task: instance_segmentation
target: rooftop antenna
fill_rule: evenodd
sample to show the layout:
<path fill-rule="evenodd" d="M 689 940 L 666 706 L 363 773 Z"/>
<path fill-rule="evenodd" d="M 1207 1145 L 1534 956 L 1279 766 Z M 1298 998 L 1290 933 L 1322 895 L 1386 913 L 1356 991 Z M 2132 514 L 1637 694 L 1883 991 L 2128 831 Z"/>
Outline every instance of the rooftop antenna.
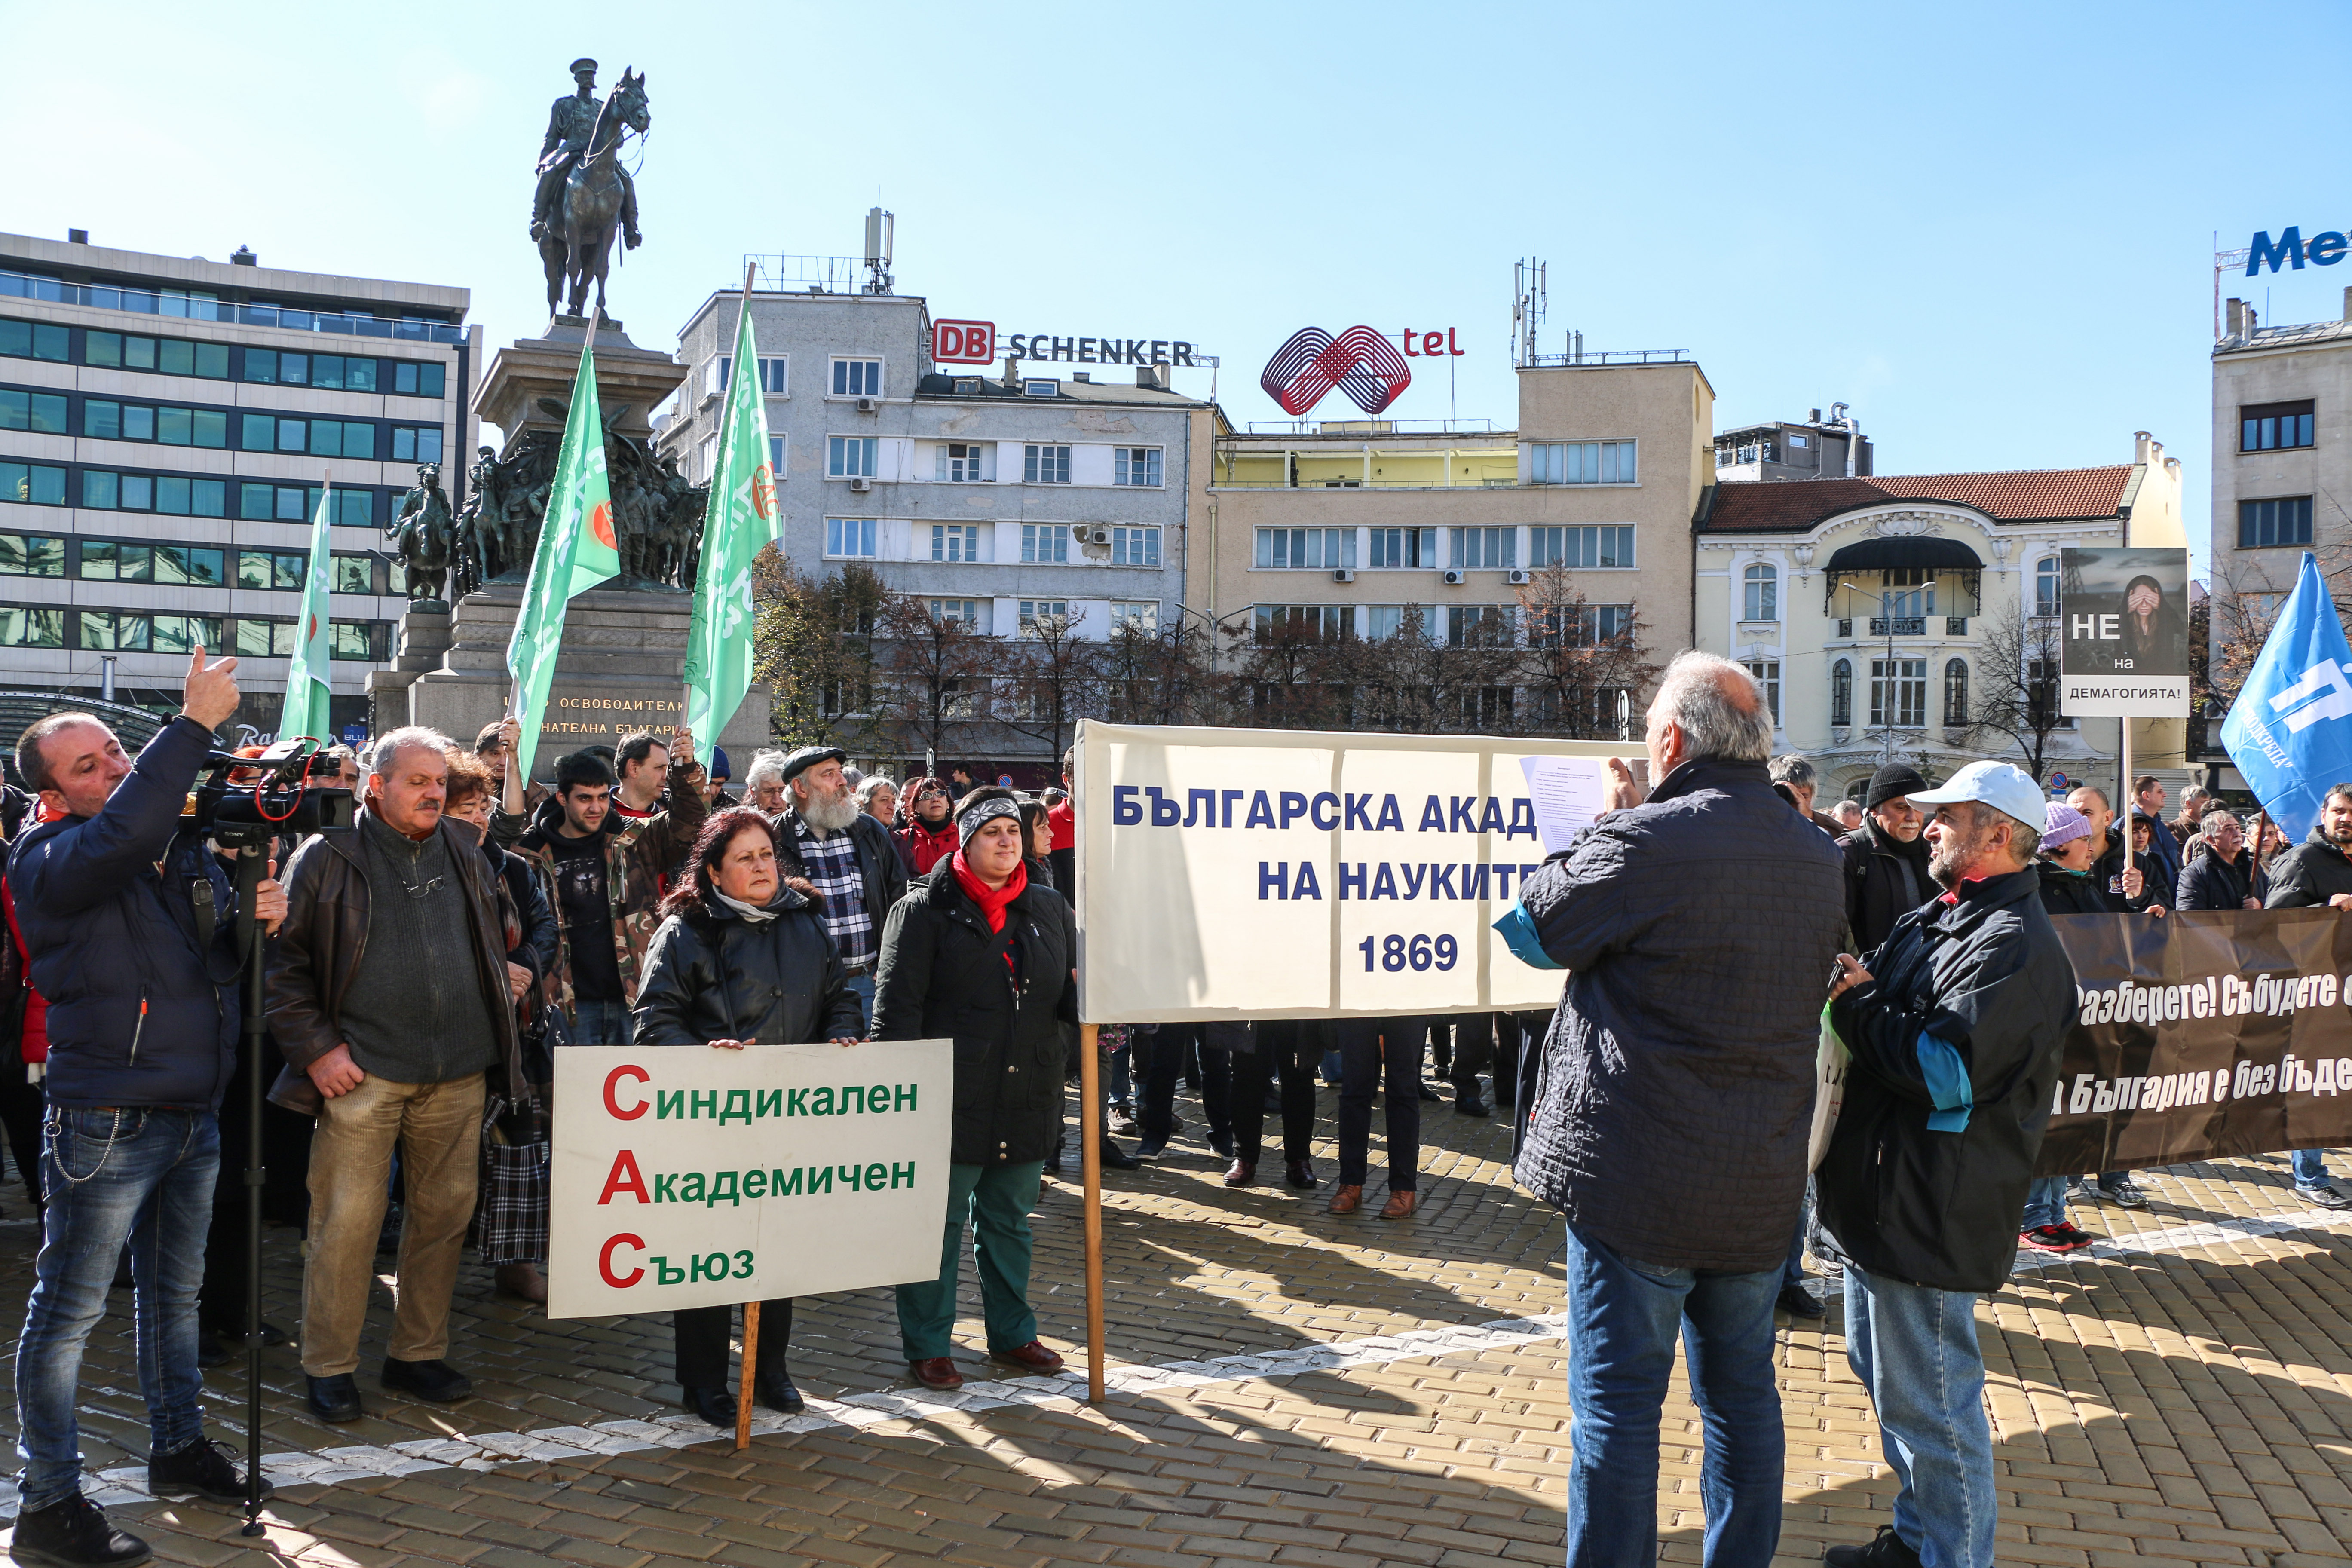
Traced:
<path fill-rule="evenodd" d="M 1533 257 L 1514 263 L 1513 345 L 1515 363 L 1521 366 L 1532 365 L 1536 360 L 1537 331 L 1548 311 L 1548 264 Z"/>
<path fill-rule="evenodd" d="M 865 236 L 865 264 L 870 276 L 865 291 L 871 295 L 888 295 L 892 293 L 893 280 L 891 270 L 895 235 L 895 215 L 877 206 L 871 208 L 866 216 Z"/>

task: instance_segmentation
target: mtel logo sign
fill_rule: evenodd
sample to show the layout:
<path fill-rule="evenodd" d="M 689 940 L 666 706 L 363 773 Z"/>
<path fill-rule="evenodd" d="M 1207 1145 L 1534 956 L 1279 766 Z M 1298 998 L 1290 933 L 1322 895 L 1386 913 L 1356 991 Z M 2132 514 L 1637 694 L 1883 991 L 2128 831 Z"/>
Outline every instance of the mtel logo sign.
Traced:
<path fill-rule="evenodd" d="M 1303 328 L 1276 352 L 1261 374 L 1261 387 L 1288 414 L 1303 416 L 1337 386 L 1368 415 L 1377 416 L 1393 404 L 1412 381 L 1405 357 L 1459 356 L 1466 352 L 1454 345 L 1455 329 L 1421 332 L 1407 328 L 1401 336 L 1402 353 L 1382 333 L 1360 323 L 1335 338 L 1318 327 Z"/>
<path fill-rule="evenodd" d="M 1009 333 L 1003 352 L 1014 359 L 1081 363 L 1194 366 L 1194 343 L 1181 340 L 1129 340 L 1109 337 L 1064 337 L 1043 333 Z M 932 360 L 940 364 L 989 364 L 999 356 L 993 322 L 964 320 L 940 320 L 933 324 Z"/>
<path fill-rule="evenodd" d="M 2298 225 L 2286 227 L 2274 244 L 2267 231 L 2256 232 L 2250 245 L 2245 277 L 2258 276 L 2266 261 L 2273 271 L 2304 268 L 2307 258 L 2311 264 L 2325 267 L 2336 265 L 2352 251 L 2352 244 L 2343 231 L 2325 231 L 2315 236 L 2307 244 L 2303 240 Z"/>

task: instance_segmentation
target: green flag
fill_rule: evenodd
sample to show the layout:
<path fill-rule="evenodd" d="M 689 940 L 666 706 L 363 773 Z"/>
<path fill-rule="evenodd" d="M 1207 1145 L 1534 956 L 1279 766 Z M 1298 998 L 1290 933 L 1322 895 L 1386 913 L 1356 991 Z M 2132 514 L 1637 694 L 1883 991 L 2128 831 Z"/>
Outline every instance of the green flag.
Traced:
<path fill-rule="evenodd" d="M 779 535 L 781 526 L 752 323 L 747 308 L 741 315 L 711 479 L 685 670 L 685 725 L 706 751 L 735 714 L 751 681 L 752 561 L 760 549 Z"/>
<path fill-rule="evenodd" d="M 515 682 L 514 712 L 521 721 L 513 764 L 527 780 L 534 756 L 539 727 L 559 655 L 569 597 L 617 575 L 619 563 L 606 468 L 606 455 L 591 348 L 583 348 L 559 456 L 525 592 L 509 645 L 508 665 Z"/>
<path fill-rule="evenodd" d="M 278 740 L 309 736 L 331 744 L 335 738 L 331 728 L 329 676 L 331 647 L 330 605 L 332 563 L 330 526 L 332 504 L 331 485 L 322 487 L 312 531 L 309 559 L 278 728 Z"/>

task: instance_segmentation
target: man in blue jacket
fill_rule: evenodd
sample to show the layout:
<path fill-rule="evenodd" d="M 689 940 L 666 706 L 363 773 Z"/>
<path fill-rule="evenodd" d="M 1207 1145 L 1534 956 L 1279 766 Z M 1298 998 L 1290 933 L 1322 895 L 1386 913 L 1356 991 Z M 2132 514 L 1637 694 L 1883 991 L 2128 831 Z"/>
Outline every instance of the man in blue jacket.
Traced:
<path fill-rule="evenodd" d="M 1687 652 L 1670 664 L 1645 720 L 1651 788 L 1646 803 L 1614 758 L 1608 811 L 1526 880 L 1521 900 L 1546 955 L 1572 973 L 1539 1057 L 1514 1171 L 1520 1184 L 1564 1212 L 1575 1443 L 1568 1495 L 1569 1563 L 1646 1568 L 1656 1560 L 1660 1416 L 1679 1339 L 1686 1344 L 1692 1389 L 1706 1418 L 1701 1480 L 1708 1568 L 1769 1562 L 1780 1537 L 1785 1442 L 1773 1363 L 1773 1312 L 1786 1250 L 1803 1199 L 1823 994 L 1847 921 L 1843 860 L 1837 846 L 1774 793 L 1767 771 L 1774 728 L 1759 687 L 1737 664 Z"/>
<path fill-rule="evenodd" d="M 150 1555 L 143 1542 L 114 1528 L 81 1491 L 75 1398 L 80 1359 L 127 1241 L 134 1280 L 137 1355 L 151 1422 L 150 1488 L 155 1494 L 241 1500 L 246 1479 L 222 1449 L 203 1436 L 196 1310 L 219 1152 L 216 1110 L 233 1072 L 241 1025 L 234 890 L 200 839 L 184 829 L 182 808 L 221 725 L 238 707 L 234 658 L 208 666 L 200 647 L 189 664 L 183 710 L 132 762 L 111 731 L 91 714 L 55 713 L 30 726 L 16 747 L 17 769 L 38 797 L 43 819 L 16 840 L 6 870 L 35 985 L 49 1002 L 45 1235 L 16 1361 L 22 1506 L 10 1552 L 17 1560 L 53 1564 L 131 1564 Z M 286 897 L 274 880 L 262 881 L 254 914 L 271 926 L 285 915 Z"/>

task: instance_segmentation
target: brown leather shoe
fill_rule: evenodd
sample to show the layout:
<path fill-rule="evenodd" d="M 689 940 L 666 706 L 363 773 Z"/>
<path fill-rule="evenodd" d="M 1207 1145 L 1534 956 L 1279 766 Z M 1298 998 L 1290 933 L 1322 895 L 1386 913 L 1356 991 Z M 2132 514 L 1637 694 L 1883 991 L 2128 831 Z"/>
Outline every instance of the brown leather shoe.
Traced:
<path fill-rule="evenodd" d="M 527 1301 L 544 1306 L 548 1299 L 546 1283 L 536 1265 L 525 1262 L 498 1265 L 495 1275 L 496 1289 Z"/>
<path fill-rule="evenodd" d="M 939 1391 L 949 1391 L 961 1387 L 964 1381 L 950 1357 L 936 1357 L 909 1363 L 909 1371 L 914 1379 L 924 1387 Z"/>
<path fill-rule="evenodd" d="M 1254 1185 L 1256 1178 L 1256 1163 L 1236 1158 L 1223 1177 L 1223 1185 L 1229 1188 L 1239 1188 Z"/>
<path fill-rule="evenodd" d="M 1064 1371 L 1065 1360 L 1035 1339 L 1022 1346 L 990 1352 L 990 1360 L 1019 1367 L 1033 1374 L 1050 1375 Z"/>
<path fill-rule="evenodd" d="M 1362 1206 L 1362 1186 L 1359 1184 L 1341 1184 L 1335 1188 L 1327 1212 L 1335 1215 L 1349 1215 L 1357 1212 Z"/>
<path fill-rule="evenodd" d="M 1376 1217 L 1381 1220 L 1397 1220 L 1411 1216 L 1417 1208 L 1417 1191 L 1391 1191 L 1386 1202 Z"/>

